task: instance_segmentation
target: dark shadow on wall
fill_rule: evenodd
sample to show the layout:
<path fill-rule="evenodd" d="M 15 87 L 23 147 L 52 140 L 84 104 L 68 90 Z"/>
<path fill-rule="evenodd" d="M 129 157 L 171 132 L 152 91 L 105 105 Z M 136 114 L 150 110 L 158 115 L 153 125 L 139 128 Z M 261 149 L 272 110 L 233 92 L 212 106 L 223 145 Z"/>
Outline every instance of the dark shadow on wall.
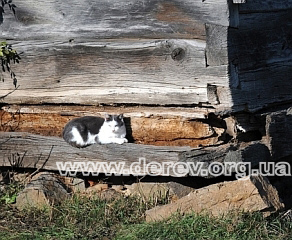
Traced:
<path fill-rule="evenodd" d="M 243 111 L 250 112 L 255 112 L 267 109 L 272 106 L 278 106 L 284 103 L 292 102 L 292 23 L 292 4 L 290 9 L 281 9 L 281 3 L 274 2 L 272 6 L 260 6 L 252 1 L 248 1 L 243 4 L 238 4 L 239 14 L 239 23 L 238 28 L 228 28 L 227 34 L 228 56 L 230 80 L 229 86 L 231 91 L 233 106 L 233 112 Z"/>

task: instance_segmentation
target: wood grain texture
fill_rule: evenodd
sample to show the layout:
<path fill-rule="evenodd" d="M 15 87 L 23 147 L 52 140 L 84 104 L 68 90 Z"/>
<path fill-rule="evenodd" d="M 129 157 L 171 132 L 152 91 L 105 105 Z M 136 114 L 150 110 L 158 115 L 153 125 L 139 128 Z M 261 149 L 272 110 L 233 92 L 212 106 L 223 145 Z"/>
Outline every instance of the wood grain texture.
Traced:
<path fill-rule="evenodd" d="M 146 158 L 146 164 L 152 161 L 159 162 L 166 162 L 175 163 L 179 160 L 178 155 L 179 151 L 184 151 L 190 148 L 185 147 L 180 148 L 166 147 L 158 147 L 152 146 L 131 144 L 119 145 L 115 144 L 101 145 L 93 145 L 83 149 L 73 148 L 62 139 L 55 137 L 45 137 L 22 133 L 1 133 L 0 152 L 1 150 L 0 165 L 3 166 L 9 166 L 10 164 L 9 160 L 17 158 L 16 153 L 23 159 L 22 166 L 27 167 L 36 168 L 41 167 L 48 157 L 50 157 L 43 169 L 50 170 L 58 170 L 56 162 L 60 161 L 61 162 L 69 161 L 73 162 L 87 162 L 91 161 L 96 162 L 125 162 L 124 173 L 129 172 L 131 163 L 138 162 L 139 158 Z M 142 169 L 139 175 L 145 175 Z M 101 173 L 105 173 L 101 169 Z"/>
<path fill-rule="evenodd" d="M 209 105 L 207 94 L 207 84 L 215 84 L 219 86 L 228 86 L 228 71 L 226 65 L 206 68 L 205 57 L 205 42 L 196 40 L 173 40 L 129 41 L 87 42 L 56 42 L 36 41 L 15 43 L 14 46 L 19 52 L 24 51 L 22 63 L 15 66 L 14 71 L 19 77 L 20 87 L 12 94 L 5 98 L 4 102 L 21 104 L 64 103 L 86 104 L 91 105 L 121 103 L 169 105 L 197 105 L 202 104 Z M 8 80 L 1 84 L 0 97 L 13 89 L 12 83 Z"/>
<path fill-rule="evenodd" d="M 6 105 L 2 107 L 3 112 L 4 111 L 11 114 L 14 114 L 19 112 L 25 114 L 57 114 L 63 116 L 74 116 L 103 115 L 106 113 L 110 113 L 114 114 L 123 113 L 125 117 L 132 118 L 136 118 L 140 117 L 151 118 L 151 117 L 158 118 L 181 118 L 190 120 L 193 119 L 206 119 L 209 113 L 214 113 L 215 110 L 211 108 L 190 107 L 180 107 L 144 106 L 124 106 L 126 105 L 118 106 L 93 106 L 61 105 Z"/>
<path fill-rule="evenodd" d="M 247 111 L 254 112 L 275 104 L 279 105 L 292 101 L 290 81 L 292 56 L 292 38 L 291 32 L 292 10 L 288 1 L 252 1 L 240 4 L 232 4 L 232 1 L 215 1 L 211 0 L 201 1 L 132 1 L 126 3 L 114 1 L 88 2 L 73 1 L 68 9 L 68 2 L 50 1 L 46 0 L 36 5 L 31 1 L 19 2 L 19 23 L 8 17 L 1 26 L 4 38 L 11 29 L 11 39 L 24 40 L 19 42 L 12 42 L 19 52 L 24 52 L 22 63 L 14 69 L 18 77 L 20 85 L 19 89 L 4 99 L 4 103 L 17 104 L 76 104 L 95 105 L 104 104 L 183 105 L 211 108 L 220 113 Z M 183 35 L 184 27 L 204 24 L 204 38 L 192 32 Z M 5 83 L 1 83 L 0 97 L 14 89 L 7 75 Z M 158 28 L 147 33 L 146 22 Z M 168 30 L 160 27 L 176 29 L 168 36 Z M 154 40 L 167 37 L 174 39 L 166 40 Z M 77 15 L 78 22 L 71 23 Z"/>
<path fill-rule="evenodd" d="M 228 35 L 230 30 L 227 27 L 219 25 L 211 24 L 206 24 L 206 62 L 207 66 L 215 66 L 226 65 L 229 63 L 228 48 Z"/>
<path fill-rule="evenodd" d="M 25 1 L 15 0 L 12 2 L 17 6 L 16 13 L 16 19 L 11 15 L 5 14 L 4 24 L 0 26 L 0 30 L 4 38 L 10 38 L 19 40 L 32 39 L 43 39 L 52 38 L 63 39 L 80 38 L 80 36 L 89 39 L 128 38 L 174 38 L 205 39 L 205 34 L 204 23 L 214 23 L 226 26 L 229 26 L 232 19 L 232 10 L 229 14 L 229 6 L 226 0 L 210 0 L 206 1 L 196 0 L 131 0 L 127 1 L 115 0 L 110 1 L 106 0 L 83 1 L 77 0 L 66 1 L 54 0 L 41 0 L 37 2 L 30 0 Z"/>
<path fill-rule="evenodd" d="M 108 162 L 119 163 L 124 162 L 124 167 L 122 173 L 126 174 L 130 173 L 132 163 L 138 163 L 139 158 L 145 158 L 145 165 L 151 163 L 153 165 L 158 163 L 163 164 L 164 168 L 158 172 L 157 167 L 155 172 L 154 168 L 150 168 L 152 174 L 182 177 L 192 174 L 198 174 L 194 168 L 193 173 L 184 170 L 188 162 L 192 163 L 203 162 L 205 170 L 213 162 L 229 162 L 254 161 L 251 165 L 255 165 L 260 161 L 268 160 L 269 156 L 268 148 L 260 142 L 251 142 L 250 144 L 236 145 L 225 144 L 221 146 L 192 149 L 188 147 L 168 147 L 133 144 L 127 144 L 119 145 L 115 144 L 99 145 L 92 145 L 83 149 L 74 148 L 67 144 L 63 139 L 55 137 L 46 137 L 24 133 L 1 133 L 0 138 L 0 166 L 22 165 L 19 167 L 27 167 L 34 168 L 43 167 L 44 170 L 57 170 L 56 161 L 64 162 L 68 161 L 75 162 L 82 162 L 86 163 L 91 161 L 97 163 Z M 135 174 L 144 175 L 147 173 L 143 167 Z M 99 173 L 110 173 L 101 168 Z M 119 170 L 112 170 L 113 174 Z M 208 173 L 205 177 L 211 177 Z M 92 169 L 87 171 L 95 172 Z M 175 175 L 180 172 L 182 175 Z"/>
<path fill-rule="evenodd" d="M 239 21 L 240 23 L 238 28 L 228 28 L 223 26 L 211 24 L 206 24 L 206 51 L 207 65 L 213 66 L 226 64 L 228 63 L 236 65 L 239 71 L 257 69 L 273 63 L 283 62 L 291 60 L 291 34 L 292 9 L 290 10 L 261 13 L 239 14 Z"/>
<path fill-rule="evenodd" d="M 54 107 L 28 106 L 24 107 L 18 106 L 6 106 L 2 112 L 0 109 L 0 131 L 8 132 L 27 132 L 35 134 L 39 134 L 45 136 L 62 136 L 62 132 L 65 124 L 74 118 L 87 115 L 104 117 L 106 112 L 114 114 L 123 113 L 127 130 L 127 137 L 129 141 L 142 144 L 146 144 L 170 146 L 190 146 L 194 147 L 210 145 L 218 143 L 221 136 L 225 131 L 224 126 L 212 126 L 205 122 L 205 117 L 202 119 L 195 118 L 196 114 L 191 114 L 191 109 L 168 109 L 164 112 L 157 113 L 165 108 L 148 108 L 134 107 L 130 108 L 116 107 L 90 107 L 66 106 Z M 152 112 L 148 112 L 152 109 L 156 109 Z"/>

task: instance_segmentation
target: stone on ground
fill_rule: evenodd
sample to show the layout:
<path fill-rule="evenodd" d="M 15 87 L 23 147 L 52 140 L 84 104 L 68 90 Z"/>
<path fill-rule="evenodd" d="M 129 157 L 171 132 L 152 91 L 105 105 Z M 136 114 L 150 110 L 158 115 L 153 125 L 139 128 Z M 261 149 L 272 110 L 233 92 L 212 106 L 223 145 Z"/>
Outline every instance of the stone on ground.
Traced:
<path fill-rule="evenodd" d="M 215 216 L 223 215 L 233 211 L 242 211 L 249 212 L 260 211 L 266 216 L 283 208 L 284 206 L 280 199 L 277 191 L 269 182 L 267 178 L 261 176 L 257 176 L 249 176 L 235 181 L 219 183 L 195 190 L 186 196 L 173 203 L 156 207 L 147 211 L 146 212 L 146 221 L 159 221 L 168 218 L 175 213 L 183 214 L 190 213 L 206 213 Z"/>
<path fill-rule="evenodd" d="M 20 209 L 30 207 L 34 207 L 41 208 L 45 206 L 50 206 L 54 204 L 57 204 L 66 199 L 69 195 L 64 184 L 57 178 L 52 173 L 44 172 L 34 177 L 32 180 L 25 188 L 22 192 L 20 192 L 16 199 L 16 207 Z"/>

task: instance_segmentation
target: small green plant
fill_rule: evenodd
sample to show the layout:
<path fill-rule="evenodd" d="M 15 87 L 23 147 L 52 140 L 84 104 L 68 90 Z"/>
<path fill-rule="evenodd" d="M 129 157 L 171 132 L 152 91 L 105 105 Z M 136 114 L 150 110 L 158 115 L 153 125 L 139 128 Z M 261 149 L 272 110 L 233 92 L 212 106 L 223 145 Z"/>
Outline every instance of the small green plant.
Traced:
<path fill-rule="evenodd" d="M 0 203 L 10 204 L 15 203 L 17 195 L 21 190 L 23 187 L 20 183 L 14 182 L 6 185 L 5 186 L 5 191 L 4 189 L 1 193 L 0 191 Z"/>
<path fill-rule="evenodd" d="M 5 204 L 10 204 L 15 203 L 17 194 L 9 195 L 10 194 L 6 194 L 0 198 L 1 201 L 5 201 Z"/>
<path fill-rule="evenodd" d="M 3 72 L 7 72 L 6 71 L 9 73 L 15 87 L 17 86 L 17 80 L 16 75 L 13 70 L 12 72 L 11 66 L 11 63 L 20 63 L 18 62 L 22 59 L 21 58 L 15 49 L 13 49 L 11 44 L 7 44 L 6 42 L 1 42 L 0 45 L 0 51 L 1 67 Z M 2 77 L 2 81 L 4 81 L 4 77 Z"/>
<path fill-rule="evenodd" d="M 12 69 L 11 68 L 11 64 L 14 63 L 18 63 L 22 59 L 21 58 L 15 49 L 13 49 L 12 45 L 4 41 L 0 42 L 0 54 L 1 68 L 1 72 L 5 72 L 7 71 L 9 73 L 15 87 L 16 89 L 17 84 L 17 80 L 16 75 Z M 16 12 L 16 5 L 12 3 L 12 0 L 1 0 L 0 11 L 0 26 L 3 22 L 3 17 L 5 6 L 9 6 L 10 12 L 11 10 L 15 16 Z M 4 77 L 2 73 L 0 76 L 0 80 L 4 81 Z"/>

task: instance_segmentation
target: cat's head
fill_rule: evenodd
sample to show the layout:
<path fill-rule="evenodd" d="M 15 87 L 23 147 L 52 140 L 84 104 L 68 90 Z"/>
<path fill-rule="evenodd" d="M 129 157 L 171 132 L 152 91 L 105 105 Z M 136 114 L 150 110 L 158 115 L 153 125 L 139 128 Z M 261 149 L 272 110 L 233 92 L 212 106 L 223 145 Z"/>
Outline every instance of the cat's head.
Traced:
<path fill-rule="evenodd" d="M 105 120 L 104 124 L 106 124 L 109 129 L 113 132 L 119 132 L 119 131 L 124 125 L 123 114 L 115 115 L 105 114 Z"/>

